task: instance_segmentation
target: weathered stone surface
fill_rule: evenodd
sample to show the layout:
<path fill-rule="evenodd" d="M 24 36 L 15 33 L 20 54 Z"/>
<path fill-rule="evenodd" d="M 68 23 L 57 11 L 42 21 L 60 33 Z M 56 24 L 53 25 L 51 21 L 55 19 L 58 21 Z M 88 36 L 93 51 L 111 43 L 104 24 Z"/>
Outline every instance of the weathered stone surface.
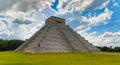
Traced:
<path fill-rule="evenodd" d="M 54 23 L 58 22 L 57 23 L 65 24 L 65 19 L 60 18 L 53 16 L 52 16 L 46 20 L 45 24 Z"/>
<path fill-rule="evenodd" d="M 100 51 L 95 47 L 82 37 L 79 35 L 74 31 L 67 25 L 63 24 L 65 23 L 65 20 L 60 18 L 55 17 L 51 17 L 46 20 L 46 24 L 42 29 L 37 32 L 28 40 L 15 50 L 16 51 L 34 52 L 93 52 Z"/>

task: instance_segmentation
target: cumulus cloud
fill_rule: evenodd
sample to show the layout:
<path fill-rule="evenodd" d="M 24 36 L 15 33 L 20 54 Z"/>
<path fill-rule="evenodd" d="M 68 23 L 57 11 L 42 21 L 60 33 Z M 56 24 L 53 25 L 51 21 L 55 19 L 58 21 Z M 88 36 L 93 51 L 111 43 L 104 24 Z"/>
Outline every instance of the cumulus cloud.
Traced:
<path fill-rule="evenodd" d="M 89 6 L 88 7 L 89 10 L 97 9 L 101 9 L 105 7 L 109 4 L 110 0 L 94 0 L 94 2 Z"/>
<path fill-rule="evenodd" d="M 1 13 L 2 15 L 12 18 L 16 18 L 23 19 L 26 15 L 26 13 L 18 11 L 9 10 L 3 13 Z"/>
<path fill-rule="evenodd" d="M 0 17 L 0 22 L 1 20 L 0 25 L 1 25 L 0 28 L 1 28 L 0 31 L 0 38 L 5 39 L 23 39 L 23 40 L 27 39 L 37 31 L 44 25 L 44 20 L 50 16 L 53 15 L 52 12 L 54 13 L 54 12 L 49 6 L 52 4 L 50 3 L 54 0 L 16 0 L 16 2 L 14 2 L 11 0 L 8 1 L 13 2 L 11 6 L 8 7 L 10 8 L 5 7 L 2 11 L 4 10 L 4 12 L 1 12 L 0 15 L 5 17 L 3 18 Z M 4 19 L 4 23 L 3 21 Z M 48 11 L 50 12 L 47 12 Z"/>
<path fill-rule="evenodd" d="M 26 12 L 34 10 L 39 10 L 41 8 L 46 7 L 51 5 L 51 2 L 55 1 L 53 0 L 6 0 L 8 1 L 4 0 L 0 0 L 0 11 L 3 11 L 13 9 L 15 11 L 21 11 Z"/>
<path fill-rule="evenodd" d="M 120 31 L 116 32 L 112 33 L 114 32 L 106 32 L 101 36 L 104 37 L 120 37 Z"/>
<path fill-rule="evenodd" d="M 81 24 L 74 29 L 85 38 L 88 40 L 89 40 L 90 43 L 92 43 L 97 46 L 118 46 L 120 41 L 119 38 L 120 40 L 119 36 L 120 38 L 119 33 L 120 32 L 111 33 L 113 32 L 106 32 L 103 34 L 99 35 L 98 36 L 96 31 L 91 33 L 87 33 L 87 30 L 88 32 L 91 28 L 91 26 L 95 26 L 101 24 L 99 23 L 107 24 L 105 22 L 108 20 L 110 20 L 113 13 L 112 11 L 111 11 L 107 8 L 106 8 L 103 13 L 99 14 L 98 16 L 94 15 L 92 18 L 92 16 L 86 17 L 88 16 L 81 16 L 81 20 L 80 18 Z"/>
<path fill-rule="evenodd" d="M 5 39 L 20 39 L 24 40 L 29 38 L 30 37 L 37 31 L 41 28 L 42 24 L 41 24 L 37 22 L 32 23 L 23 21 L 24 22 L 18 21 L 15 20 L 13 24 L 13 22 L 8 22 L 10 23 L 6 24 L 3 22 L 1 23 L 0 21 L 0 26 L 1 24 L 0 29 L 1 27 L 0 32 L 0 38 Z"/>
<path fill-rule="evenodd" d="M 20 19 L 25 20 L 27 18 L 28 20 L 28 18 L 33 21 L 34 20 L 36 20 L 32 17 L 32 13 L 33 14 L 36 12 L 40 12 L 44 10 L 44 9 L 49 7 L 50 9 L 51 2 L 55 0 L 12 0 L 4 1 L 6 0 L 2 1 L 4 0 L 0 0 L 0 2 L 2 6 L 1 5 L 0 8 L 2 9 L 0 9 L 2 12 L 0 14 L 1 15 L 7 16 L 11 18 L 12 19 Z M 5 4 L 7 6 L 3 7 Z M 3 2 L 4 5 L 2 5 L 2 3 Z"/>
<path fill-rule="evenodd" d="M 91 25 L 95 25 L 99 23 L 103 22 L 110 19 L 113 13 L 114 12 L 110 11 L 107 7 L 104 11 L 104 12 L 97 16 L 95 16 L 88 18 L 84 16 L 83 15 L 81 21 L 84 22 L 90 23 Z"/>
<path fill-rule="evenodd" d="M 13 8 L 13 10 L 14 10 L 26 12 L 34 10 L 39 10 L 41 8 L 46 7 L 51 5 L 51 2 L 54 0 L 21 0 L 11 8 Z"/>
<path fill-rule="evenodd" d="M 5 23 L 0 20 L 0 31 L 7 29 L 6 28 L 6 27 Z"/>
<path fill-rule="evenodd" d="M 117 0 L 112 0 L 113 4 L 113 7 L 119 7 L 120 5 L 115 1 Z"/>
<path fill-rule="evenodd" d="M 9 36 L 13 34 L 13 31 L 9 31 L 8 28 L 8 27 L 4 21 L 0 20 L 0 38 L 5 39 L 3 38 L 7 38 L 7 40 Z"/>
<path fill-rule="evenodd" d="M 60 0 L 60 2 L 58 6 L 59 12 L 56 14 L 64 14 L 68 12 L 79 11 L 83 11 L 95 1 L 93 0 L 86 0 L 88 1 L 84 0 Z"/>
<path fill-rule="evenodd" d="M 32 23 L 32 22 L 28 20 L 24 20 L 16 19 L 12 22 L 14 23 L 21 24 L 27 24 L 25 25 L 30 24 Z"/>
<path fill-rule="evenodd" d="M 115 2 L 113 6 L 114 7 L 119 7 L 119 4 Z"/>
<path fill-rule="evenodd" d="M 20 0 L 6 0 L 8 1 L 4 0 L 0 0 L 0 12 L 3 11 L 5 11 L 11 8 L 14 4 L 18 2 Z"/>
<path fill-rule="evenodd" d="M 112 11 L 111 11 L 107 8 L 106 8 L 103 13 L 99 14 L 98 16 L 94 15 L 92 18 L 92 16 L 86 17 L 88 16 L 81 16 L 80 20 L 78 21 L 80 21 L 80 25 L 78 25 L 75 29 L 78 33 L 84 35 L 84 33 L 90 30 L 91 28 L 91 26 L 95 26 L 101 24 L 101 23 L 106 24 L 108 23 L 106 21 L 111 19 L 111 17 L 113 13 Z"/>
<path fill-rule="evenodd" d="M 84 36 L 88 41 L 89 39 L 89 43 L 90 42 L 97 46 L 120 46 L 120 31 L 116 32 L 106 32 L 100 35 L 95 34 L 98 32 L 93 32 L 89 34 L 84 35 Z"/>
<path fill-rule="evenodd" d="M 59 12 L 56 14 L 64 14 L 68 12 L 78 11 L 82 12 L 87 9 L 88 10 L 90 10 L 101 9 L 105 7 L 109 4 L 110 0 L 60 0 L 60 2 L 58 6 Z"/>

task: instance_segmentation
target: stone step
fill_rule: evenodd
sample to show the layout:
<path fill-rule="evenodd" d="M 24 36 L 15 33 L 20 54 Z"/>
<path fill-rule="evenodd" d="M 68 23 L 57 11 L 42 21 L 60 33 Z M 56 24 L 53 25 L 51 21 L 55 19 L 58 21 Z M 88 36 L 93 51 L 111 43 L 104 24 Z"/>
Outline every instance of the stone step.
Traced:
<path fill-rule="evenodd" d="M 78 34 L 76 33 L 78 32 L 73 31 L 74 30 L 72 28 L 68 28 L 72 31 L 74 32 L 73 33 L 77 35 L 75 36 L 78 36 L 81 42 L 83 42 L 84 45 L 91 50 L 92 48 L 92 50 L 97 48 L 95 47 L 82 37 Z M 67 27 L 69 27 L 68 25 Z"/>
<path fill-rule="evenodd" d="M 77 49 L 79 51 L 88 51 L 88 49 L 81 43 L 80 42 L 74 34 L 74 32 L 70 30 L 68 26 L 67 26 L 61 25 L 63 26 L 59 26 L 60 28 L 64 34 L 65 36 L 66 34 L 66 39 L 67 37 L 70 42 L 72 46 L 73 45 L 75 49 Z"/>
<path fill-rule="evenodd" d="M 64 50 L 65 51 L 69 51 L 67 50 L 72 51 L 74 50 L 70 48 L 53 48 L 43 47 L 39 47 L 38 50 L 45 51 L 49 50 L 50 51 L 56 51 L 54 50 L 59 51 Z"/>
<path fill-rule="evenodd" d="M 58 49 L 60 50 L 54 49 L 38 49 L 38 51 L 43 52 L 75 52 L 73 50 L 69 49 Z"/>
<path fill-rule="evenodd" d="M 43 42 L 44 39 L 49 41 L 51 40 L 52 41 L 64 41 L 65 39 L 64 38 L 56 37 L 57 38 L 49 37 L 44 37 L 46 38 L 42 39 Z"/>
<path fill-rule="evenodd" d="M 44 38 L 40 43 L 69 43 L 65 40 L 56 40 L 58 39 L 54 40 L 50 40 L 50 39 L 46 41 Z"/>
<path fill-rule="evenodd" d="M 46 40 L 49 42 L 64 42 L 62 43 L 67 42 L 65 39 L 63 39 L 59 38 L 61 39 L 53 38 L 46 38 L 41 40 L 43 41 L 41 42 L 46 42 Z M 51 39 L 52 39 L 52 40 L 51 41 Z"/>
<path fill-rule="evenodd" d="M 55 38 L 57 39 L 58 38 L 63 38 L 65 36 L 61 35 L 57 35 L 51 34 L 46 34 L 45 38 L 50 38 L 48 37 Z"/>
<path fill-rule="evenodd" d="M 47 45 L 41 46 L 40 44 L 40 47 L 47 48 L 57 48 L 55 49 L 60 48 L 71 49 L 70 46 L 65 46 L 55 45 L 57 46 L 53 45 L 49 45 L 45 46 Z"/>
<path fill-rule="evenodd" d="M 43 42 L 39 44 L 41 46 L 50 45 L 59 46 L 57 45 L 62 46 L 70 46 L 68 43 L 64 42 Z"/>
<path fill-rule="evenodd" d="M 59 31 L 46 31 L 49 33 L 56 33 L 61 34 Z"/>

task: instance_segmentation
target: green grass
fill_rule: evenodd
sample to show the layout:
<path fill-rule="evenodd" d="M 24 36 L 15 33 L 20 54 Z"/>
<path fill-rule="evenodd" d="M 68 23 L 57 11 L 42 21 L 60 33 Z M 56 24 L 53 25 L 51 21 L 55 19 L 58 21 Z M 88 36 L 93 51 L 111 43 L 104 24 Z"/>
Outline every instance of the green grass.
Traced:
<path fill-rule="evenodd" d="M 17 52 L 0 52 L 0 65 L 120 65 L 120 54 L 118 53 L 33 53 Z"/>

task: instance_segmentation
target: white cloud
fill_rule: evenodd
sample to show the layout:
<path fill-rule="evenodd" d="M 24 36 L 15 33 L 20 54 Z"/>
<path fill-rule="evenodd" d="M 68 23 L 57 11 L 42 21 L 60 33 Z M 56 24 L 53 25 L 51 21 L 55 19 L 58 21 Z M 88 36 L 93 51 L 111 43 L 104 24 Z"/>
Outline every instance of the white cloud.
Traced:
<path fill-rule="evenodd" d="M 51 5 L 51 2 L 54 0 L 20 0 L 19 2 L 15 4 L 12 8 L 14 9 L 12 10 L 19 11 L 27 12 L 41 9 L 44 7 L 47 7 Z"/>
<path fill-rule="evenodd" d="M 77 26 L 74 30 L 78 32 L 79 34 L 84 35 L 86 31 L 90 30 L 92 28 L 88 25 L 79 25 L 81 26 Z"/>
<path fill-rule="evenodd" d="M 120 37 L 120 31 L 118 32 L 113 32 L 115 33 L 111 32 L 106 32 L 101 36 L 104 37 Z"/>
<path fill-rule="evenodd" d="M 111 46 L 115 46 L 119 45 L 119 40 L 120 42 L 119 38 L 120 40 L 119 36 L 120 38 L 119 34 L 120 32 L 115 32 L 117 33 L 108 32 L 107 34 L 107 32 L 103 34 L 99 35 L 97 35 L 97 32 L 87 33 L 87 30 L 88 32 L 91 28 L 91 26 L 95 26 L 101 24 L 99 23 L 103 23 L 107 20 L 111 19 L 111 17 L 113 13 L 112 11 L 111 11 L 107 8 L 106 8 L 103 13 L 99 14 L 98 16 L 94 15 L 93 17 L 91 16 L 88 17 L 84 16 L 81 17 L 81 25 L 78 26 L 74 29 L 85 38 L 88 40 L 89 40 L 90 43 L 92 43 L 97 46 L 106 46 L 104 45 Z M 106 35 L 111 36 L 113 37 L 105 37 Z M 108 34 L 109 33 L 111 34 Z"/>
<path fill-rule="evenodd" d="M 10 36 L 14 33 L 13 31 L 9 31 L 6 24 L 2 21 L 0 21 L 0 38 L 8 38 Z M 7 37 L 7 36 L 8 36 L 8 37 Z"/>
<path fill-rule="evenodd" d="M 113 7 L 119 7 L 119 5 L 116 1 L 113 5 Z"/>
<path fill-rule="evenodd" d="M 23 40 L 27 39 L 31 36 L 37 31 L 44 25 L 44 20 L 50 16 L 54 14 L 48 14 L 54 12 L 52 9 L 51 10 L 49 6 L 48 8 L 48 4 L 47 2 L 49 1 L 49 3 L 51 3 L 50 1 L 51 1 L 53 0 L 51 0 L 46 1 L 48 0 L 43 1 L 45 0 L 38 0 L 40 1 L 36 0 L 29 0 L 31 2 L 28 2 L 29 3 L 25 5 L 26 7 L 25 6 L 26 10 L 24 11 L 16 8 L 14 7 L 18 7 L 18 8 L 22 6 L 23 2 L 22 4 L 23 1 L 27 2 L 28 0 L 21 0 L 22 2 L 17 3 L 12 6 L 11 5 L 11 9 L 8 9 L 8 10 L 1 13 L 2 16 L 5 16 L 5 18 L 0 18 L 1 22 L 3 20 L 7 22 L 9 24 L 7 24 L 1 23 L 2 26 L 0 26 L 2 32 L 0 32 L 0 38 L 5 39 L 23 39 Z M 33 7 L 33 8 L 31 7 L 36 5 L 38 8 L 39 6 L 40 11 L 39 9 L 38 12 L 37 9 Z M 40 4 L 38 4 L 31 5 L 33 3 L 36 2 Z M 44 11 L 48 11 L 47 10 L 51 11 L 47 14 L 48 13 Z M 34 10 L 36 10 L 36 11 L 32 11 L 30 10 L 32 9 Z M 29 6 L 30 5 L 31 9 L 30 9 L 28 8 Z M 2 25 L 4 24 L 4 26 Z"/>
<path fill-rule="evenodd" d="M 80 11 L 81 12 L 87 9 L 92 10 L 97 9 L 101 9 L 105 7 L 109 4 L 110 0 L 60 0 L 58 7 L 59 8 L 59 12 L 56 14 L 65 14 L 67 12 Z"/>
<path fill-rule="evenodd" d="M 11 26 L 9 25 L 10 26 L 6 28 L 6 25 L 5 28 L 7 29 L 1 30 L 0 31 L 0 38 L 5 39 L 20 39 L 24 40 L 29 38 L 30 37 L 37 31 L 41 28 L 42 25 L 38 23 L 38 25 L 36 21 L 36 23 L 30 24 L 29 25 L 23 24 L 22 25 L 16 24 L 12 24 Z M 37 24 L 37 25 L 36 26 L 36 24 Z"/>
<path fill-rule="evenodd" d="M 5 11 L 9 9 L 11 8 L 9 7 L 11 7 L 20 0 L 6 0 L 8 1 L 4 0 L 0 0 L 0 13 L 1 11 Z"/>
<path fill-rule="evenodd" d="M 81 21 L 84 22 L 90 23 L 90 25 L 96 25 L 102 22 L 106 22 L 105 21 L 110 19 L 113 13 L 114 12 L 110 11 L 107 7 L 104 12 L 97 16 L 95 16 L 88 18 L 84 16 L 83 15 Z"/>
<path fill-rule="evenodd" d="M 66 7 L 67 8 L 75 8 L 76 11 L 83 11 L 95 1 L 93 0 L 86 0 L 88 1 L 84 0 L 75 0 L 77 1 L 72 0 Z"/>
<path fill-rule="evenodd" d="M 104 0 L 105 2 L 97 8 L 101 9 L 105 7 L 109 4 L 110 0 Z"/>
<path fill-rule="evenodd" d="M 9 10 L 1 14 L 7 16 L 14 19 L 15 18 L 23 19 L 25 17 L 26 13 L 18 11 Z"/>
<path fill-rule="evenodd" d="M 113 6 L 114 7 L 119 7 L 120 5 L 115 1 L 117 0 L 112 0 Z"/>
<path fill-rule="evenodd" d="M 4 0 L 0 0 L 0 11 L 4 11 L 13 9 L 15 11 L 19 11 L 26 12 L 36 10 L 40 10 L 38 9 L 46 7 L 50 6 L 52 1 L 55 1 L 53 0 L 6 0 L 8 1 Z"/>
<path fill-rule="evenodd" d="M 81 19 L 79 21 L 82 23 L 80 25 L 75 28 L 75 29 L 79 34 L 84 35 L 84 33 L 90 30 L 91 28 L 91 26 L 95 26 L 100 24 L 101 23 L 106 24 L 106 20 L 112 19 L 111 18 L 111 17 L 113 13 L 114 12 L 110 11 L 107 7 L 105 10 L 105 11 L 97 16 L 95 14 L 92 18 L 92 16 L 87 17 L 85 16 L 81 16 Z"/>
<path fill-rule="evenodd" d="M 7 29 L 6 28 L 5 22 L 4 24 L 0 19 L 0 31 Z"/>
<path fill-rule="evenodd" d="M 56 13 L 59 14 L 64 14 L 68 12 L 79 11 L 83 12 L 81 11 L 83 11 L 88 7 L 95 1 L 93 0 L 60 0 L 58 7 L 59 11 L 59 12 Z"/>
<path fill-rule="evenodd" d="M 97 46 L 120 46 L 120 31 L 116 32 L 112 33 L 114 32 L 106 32 L 100 35 L 96 35 L 96 32 L 95 32 L 88 34 L 84 35 L 84 37 L 88 40 L 89 40 L 90 43 L 92 43 Z M 95 33 L 95 34 L 94 35 L 94 33 Z"/>

